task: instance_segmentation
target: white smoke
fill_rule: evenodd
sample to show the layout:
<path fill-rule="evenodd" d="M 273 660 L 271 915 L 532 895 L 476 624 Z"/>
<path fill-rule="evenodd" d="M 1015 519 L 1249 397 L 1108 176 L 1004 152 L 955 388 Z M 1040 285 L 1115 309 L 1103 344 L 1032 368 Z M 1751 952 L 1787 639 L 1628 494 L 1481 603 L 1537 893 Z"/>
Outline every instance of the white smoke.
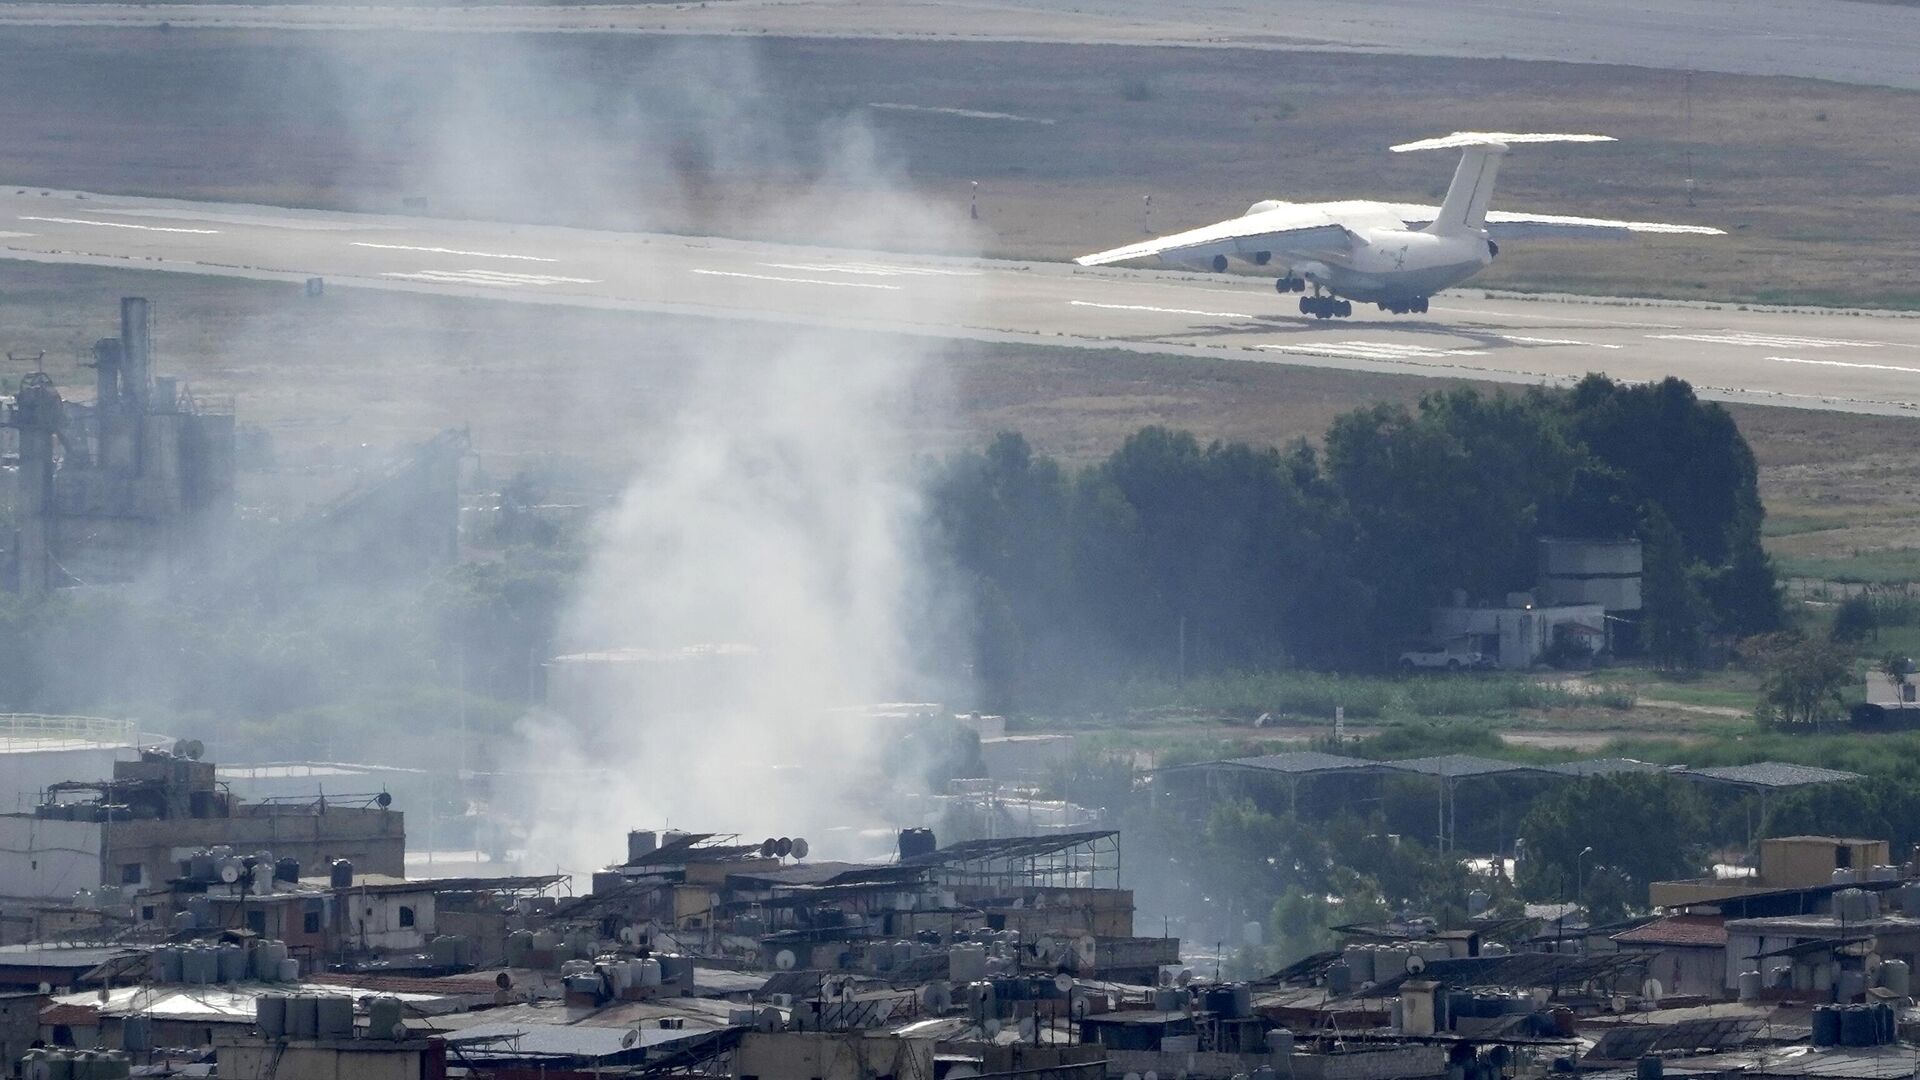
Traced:
<path fill-rule="evenodd" d="M 627 829 L 666 826 L 761 836 L 807 835 L 821 854 L 848 854 L 845 829 L 893 825 L 873 804 L 885 731 L 857 707 L 926 693 L 914 658 L 925 648 L 918 616 L 935 589 L 924 568 L 909 426 L 923 427 L 927 402 L 940 400 L 939 373 L 922 339 L 796 328 L 773 349 L 741 355 L 742 342 L 768 339 L 716 328 L 683 350 L 700 365 L 664 429 L 652 432 L 632 482 L 606 519 L 561 635 L 574 648 L 629 651 L 588 674 L 602 686 L 592 704 L 538 713 L 523 724 L 527 762 L 541 770 L 527 850 L 529 864 L 579 871 L 622 859 Z M 837 247 L 861 248 L 901 241 L 958 246 L 961 224 L 913 197 L 868 130 L 852 118 L 821 129 L 813 180 L 759 207 L 760 226 L 805 232 Z M 738 266 L 740 272 L 838 282 L 815 287 L 824 313 L 840 308 L 896 323 L 957 314 L 970 300 L 965 273 L 891 274 L 885 256 L 854 256 L 843 251 L 793 255 L 795 265 L 869 263 L 861 273 Z M 725 118 L 710 157 L 728 157 L 740 145 L 772 145 L 777 139 L 731 129 L 752 122 L 746 109 L 709 101 L 711 115 Z"/>

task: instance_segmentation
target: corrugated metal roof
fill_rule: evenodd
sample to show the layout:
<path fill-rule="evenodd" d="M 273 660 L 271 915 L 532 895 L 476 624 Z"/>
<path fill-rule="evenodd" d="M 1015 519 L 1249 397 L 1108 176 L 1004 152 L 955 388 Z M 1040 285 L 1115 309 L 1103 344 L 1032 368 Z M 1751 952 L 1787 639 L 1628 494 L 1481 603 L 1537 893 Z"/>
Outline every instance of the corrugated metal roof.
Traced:
<path fill-rule="evenodd" d="M 1382 764 L 1377 761 L 1314 751 L 1293 751 L 1231 760 L 1219 763 L 1230 766 L 1291 775 L 1323 774 L 1353 770 L 1376 770 Z"/>
<path fill-rule="evenodd" d="M 1451 779 L 1492 775 L 1549 775 L 1546 769 L 1501 760 L 1462 754 L 1451 754 L 1438 756 L 1383 762 L 1382 766 L 1393 771 L 1435 776 Z"/>
<path fill-rule="evenodd" d="M 1651 921 L 1612 936 L 1611 940 L 1624 944 L 1724 947 L 1728 939 L 1725 918 L 1720 916 L 1690 915 L 1676 915 Z"/>
<path fill-rule="evenodd" d="M 1575 761 L 1544 767 L 1548 771 L 1574 777 L 1585 777 L 1626 773 L 1640 773 L 1678 771 L 1673 767 L 1621 757 L 1610 757 Z"/>
<path fill-rule="evenodd" d="M 459 1047 L 461 1057 L 468 1059 L 509 1060 L 519 1056 L 605 1059 L 686 1039 L 706 1037 L 713 1033 L 709 1028 L 668 1029 L 656 1027 L 625 1028 L 579 1024 L 552 1024 L 509 1021 L 471 1026 L 445 1038 L 450 1047 Z M 633 1040 L 631 1046 L 624 1044 L 631 1033 Z"/>
<path fill-rule="evenodd" d="M 1687 769 L 1681 775 L 1703 780 L 1747 786 L 1774 788 L 1785 788 L 1818 784 L 1864 780 L 1863 774 L 1818 767 L 1779 762 L 1762 762 L 1749 765 Z"/>

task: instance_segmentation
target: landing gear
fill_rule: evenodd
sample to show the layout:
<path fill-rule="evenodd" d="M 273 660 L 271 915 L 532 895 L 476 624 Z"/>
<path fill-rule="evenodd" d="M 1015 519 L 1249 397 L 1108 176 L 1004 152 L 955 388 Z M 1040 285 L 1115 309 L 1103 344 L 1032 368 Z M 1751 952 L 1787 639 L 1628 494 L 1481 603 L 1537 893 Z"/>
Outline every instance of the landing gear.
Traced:
<path fill-rule="evenodd" d="M 1299 302 L 1301 314 L 1310 315 L 1323 320 L 1336 317 L 1349 317 L 1352 313 L 1352 306 L 1350 302 L 1330 296 L 1314 295 L 1301 297 Z"/>
<path fill-rule="evenodd" d="M 1275 286 L 1278 293 L 1285 294 L 1291 292 L 1303 292 L 1306 287 L 1306 281 L 1289 275 L 1276 280 Z"/>
<path fill-rule="evenodd" d="M 1428 297 L 1416 297 L 1409 300 L 1383 301 L 1379 305 L 1381 309 L 1397 314 L 1417 313 L 1422 314 L 1428 312 Z"/>

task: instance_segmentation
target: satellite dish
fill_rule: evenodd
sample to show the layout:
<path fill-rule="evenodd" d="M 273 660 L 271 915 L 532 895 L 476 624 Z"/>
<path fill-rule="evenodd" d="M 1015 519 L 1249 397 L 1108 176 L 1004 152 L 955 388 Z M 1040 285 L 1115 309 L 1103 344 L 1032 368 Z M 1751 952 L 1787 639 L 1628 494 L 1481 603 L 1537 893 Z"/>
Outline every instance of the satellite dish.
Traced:
<path fill-rule="evenodd" d="M 776 954 L 774 960 L 776 968 L 782 971 L 789 971 L 794 969 L 797 963 L 797 958 L 791 950 L 783 949 Z"/>
<path fill-rule="evenodd" d="M 391 794 L 382 790 L 375 798 L 375 804 L 379 807 L 383 809 L 390 807 L 393 801 Z"/>
<path fill-rule="evenodd" d="M 1650 1000 L 1658 1001 L 1662 998 L 1664 988 L 1657 978 L 1648 978 L 1641 986 L 1642 996 Z"/>
<path fill-rule="evenodd" d="M 923 1008 L 929 1012 L 938 1013 L 944 1012 L 952 1006 L 951 989 L 946 982 L 936 981 L 927 984 L 921 989 L 920 1000 Z"/>
<path fill-rule="evenodd" d="M 1427 964 L 1425 957 L 1416 953 L 1408 956 L 1405 966 L 1406 974 L 1417 976 L 1425 971 Z"/>
<path fill-rule="evenodd" d="M 805 859 L 808 855 L 810 850 L 810 846 L 804 838 L 794 838 L 792 842 L 792 855 L 797 859 Z"/>
<path fill-rule="evenodd" d="M 176 741 L 172 749 L 173 756 L 178 757 L 186 757 L 189 743 L 187 739 L 182 738 Z"/>
<path fill-rule="evenodd" d="M 109 1003 L 111 996 L 110 987 L 102 985 L 97 992 L 98 1000 L 103 1004 Z"/>
<path fill-rule="evenodd" d="M 38 987 L 38 993 L 43 996 L 50 995 L 53 989 L 52 984 L 45 982 L 41 982 Z"/>
<path fill-rule="evenodd" d="M 983 1029 L 988 1038 L 996 1037 L 1000 1032 L 1002 1028 L 1002 1023 L 996 1018 L 989 1018 L 984 1021 Z"/>
<path fill-rule="evenodd" d="M 775 842 L 775 854 L 779 857 L 785 858 L 792 853 L 793 847 L 793 843 L 791 839 L 786 837 L 780 837 Z"/>
<path fill-rule="evenodd" d="M 1182 968 L 1177 975 L 1175 979 L 1177 985 L 1183 987 L 1188 985 L 1193 979 L 1193 971 L 1189 968 Z"/>
<path fill-rule="evenodd" d="M 1084 996 L 1072 999 L 1070 1007 L 1071 1017 L 1076 1020 L 1084 1019 L 1089 1014 L 1090 1008 L 1089 1000 Z"/>
<path fill-rule="evenodd" d="M 239 864 L 232 862 L 226 862 L 221 865 L 219 872 L 220 880 L 226 884 L 233 884 L 238 882 L 242 872 Z"/>
<path fill-rule="evenodd" d="M 409 1033 L 404 1022 L 396 1022 L 390 1030 L 390 1035 L 394 1041 L 405 1041 Z"/>
<path fill-rule="evenodd" d="M 1156 1071 L 1152 1070 L 1148 1070 L 1142 1074 L 1141 1080 L 1159 1080 L 1159 1077 Z"/>
<path fill-rule="evenodd" d="M 762 857 L 770 858 L 775 856 L 775 850 L 778 842 L 773 838 L 766 838 L 760 846 L 759 852 Z"/>
<path fill-rule="evenodd" d="M 1137 1072 L 1127 1072 L 1122 1080 L 1143 1080 L 1141 1074 Z"/>
<path fill-rule="evenodd" d="M 1019 1037 L 1024 1041 L 1034 1041 L 1037 1034 L 1037 1023 L 1034 1017 L 1029 1016 L 1021 1020 L 1018 1027 Z"/>
<path fill-rule="evenodd" d="M 495 983 L 498 988 L 502 990 L 507 990 L 512 988 L 512 979 L 509 973 L 502 971 L 495 977 Z"/>
<path fill-rule="evenodd" d="M 199 760 L 203 755 L 205 750 L 204 745 L 200 740 L 195 739 L 186 741 L 185 749 L 185 753 L 188 758 L 195 760 Z"/>
<path fill-rule="evenodd" d="M 1057 975 L 1053 981 L 1056 989 L 1062 993 L 1066 993 L 1071 991 L 1074 985 L 1074 981 L 1072 977 L 1066 973 L 1062 973 Z"/>
<path fill-rule="evenodd" d="M 639 1041 L 640 1033 L 637 1028 L 628 1030 L 623 1036 L 621 1042 L 623 1049 L 631 1049 Z"/>
<path fill-rule="evenodd" d="M 778 1010 L 771 1007 L 765 1007 L 755 1012 L 754 1025 L 756 1030 L 769 1033 L 778 1031 L 783 1027 L 784 1022 Z"/>

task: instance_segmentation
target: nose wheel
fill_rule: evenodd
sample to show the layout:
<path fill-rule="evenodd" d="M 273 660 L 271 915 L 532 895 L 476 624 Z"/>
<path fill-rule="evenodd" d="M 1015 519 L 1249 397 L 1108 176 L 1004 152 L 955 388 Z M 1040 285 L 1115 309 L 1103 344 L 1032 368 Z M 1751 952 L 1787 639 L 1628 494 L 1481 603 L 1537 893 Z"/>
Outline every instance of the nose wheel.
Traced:
<path fill-rule="evenodd" d="M 1301 314 L 1313 316 L 1323 320 L 1338 317 L 1349 317 L 1352 313 L 1352 306 L 1349 301 L 1341 300 L 1331 296 L 1314 295 L 1300 297 L 1299 307 Z"/>

